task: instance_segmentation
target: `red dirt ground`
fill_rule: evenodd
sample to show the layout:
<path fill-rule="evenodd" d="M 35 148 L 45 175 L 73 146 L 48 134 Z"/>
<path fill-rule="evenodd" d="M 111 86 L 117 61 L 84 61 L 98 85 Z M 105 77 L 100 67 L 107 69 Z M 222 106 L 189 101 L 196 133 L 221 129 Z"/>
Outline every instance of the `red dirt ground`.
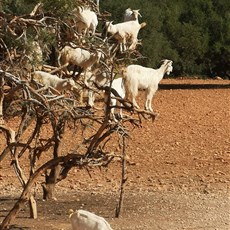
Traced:
<path fill-rule="evenodd" d="M 28 206 L 21 210 L 11 229 L 32 229 L 67 230 L 71 228 L 68 218 L 68 210 L 82 208 L 93 212 L 106 218 L 114 230 L 178 230 L 182 229 L 191 230 L 230 230 L 230 195 L 229 191 L 230 185 L 230 81 L 222 80 L 196 80 L 184 79 L 178 80 L 164 79 L 153 101 L 154 110 L 160 114 L 154 122 L 144 120 L 141 128 L 130 129 L 131 137 L 127 144 L 127 153 L 129 157 L 127 168 L 127 175 L 128 179 L 125 185 L 125 191 L 123 208 L 120 218 L 114 218 L 115 209 L 119 193 L 120 179 L 120 163 L 116 161 L 112 163 L 108 169 L 93 169 L 90 177 L 86 171 L 73 169 L 68 178 L 57 185 L 57 201 L 51 201 L 43 202 L 39 188 L 37 198 L 39 216 L 37 220 L 29 219 Z M 20 193 L 17 179 L 9 165 L 9 159 L 5 159 L 0 165 L 0 222 L 12 207 Z M 138 97 L 139 104 L 143 107 L 144 101 L 144 91 Z M 73 143 L 70 139 L 65 143 L 65 148 L 71 148 Z"/>

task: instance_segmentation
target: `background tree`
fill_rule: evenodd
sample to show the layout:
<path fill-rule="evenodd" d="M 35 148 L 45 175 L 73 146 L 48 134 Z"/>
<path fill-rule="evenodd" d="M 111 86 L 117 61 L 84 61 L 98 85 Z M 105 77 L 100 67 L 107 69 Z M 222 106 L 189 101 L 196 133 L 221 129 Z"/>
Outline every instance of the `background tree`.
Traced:
<path fill-rule="evenodd" d="M 124 10 L 129 7 L 133 9 L 139 9 L 142 16 L 141 21 L 146 21 L 147 25 L 145 29 L 140 31 L 140 36 L 143 46 L 139 48 L 146 58 L 143 60 L 139 60 L 139 63 L 151 67 L 155 67 L 159 61 L 164 58 L 168 58 L 174 61 L 174 76 L 185 75 L 189 76 L 196 75 L 212 77 L 218 75 L 224 78 L 229 78 L 229 56 L 230 50 L 229 46 L 230 42 L 229 15 L 230 2 L 226 1 L 217 1 L 213 0 L 203 1 L 198 1 L 178 0 L 173 2 L 166 0 L 160 2 L 155 0 L 151 1 L 145 0 L 141 1 L 123 0 L 119 0 L 115 2 L 111 1 L 101 1 L 101 8 L 113 13 L 111 19 L 116 23 L 122 21 Z"/>
<path fill-rule="evenodd" d="M 145 58 L 137 61 L 141 64 L 153 67 L 157 65 L 161 59 L 166 58 L 174 60 L 174 75 L 199 75 L 211 77 L 218 75 L 224 78 L 229 78 L 230 29 L 229 21 L 230 17 L 229 9 L 230 7 L 230 2 L 226 0 L 217 1 L 213 0 L 204 1 L 198 1 L 178 0 L 173 2 L 166 0 L 160 2 L 155 0 L 151 1 L 145 0 L 120 0 L 116 1 L 100 1 L 101 12 L 106 11 L 113 13 L 110 19 L 117 23 L 122 21 L 124 10 L 129 7 L 136 9 L 140 9 L 142 16 L 141 21 L 146 21 L 148 25 L 145 29 L 140 31 L 140 36 L 143 46 L 138 48 Z M 69 0 L 61 1 L 57 0 L 53 1 L 49 1 L 43 0 L 44 8 L 62 17 L 67 17 L 66 12 L 70 12 L 76 2 Z M 5 0 L 1 2 L 2 8 L 6 13 L 11 12 L 23 14 L 31 10 L 36 1 L 30 1 L 26 0 L 20 1 Z"/>

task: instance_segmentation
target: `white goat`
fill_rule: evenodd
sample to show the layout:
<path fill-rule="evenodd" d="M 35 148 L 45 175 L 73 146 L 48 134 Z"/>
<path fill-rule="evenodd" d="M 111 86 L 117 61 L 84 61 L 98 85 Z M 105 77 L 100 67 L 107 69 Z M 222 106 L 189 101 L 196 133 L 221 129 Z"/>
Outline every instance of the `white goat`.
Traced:
<path fill-rule="evenodd" d="M 117 120 L 115 117 L 114 110 L 115 112 L 115 107 L 117 104 L 117 99 L 113 98 L 112 97 L 118 97 L 118 96 L 122 98 L 123 100 L 125 97 L 125 89 L 124 85 L 123 78 L 115 78 L 112 82 L 111 87 L 111 101 L 110 105 L 112 106 L 111 110 L 111 114 L 114 121 L 118 121 Z M 122 108 L 120 108 L 120 115 L 121 119 L 123 117 Z M 115 90 L 118 95 L 114 95 L 113 90 Z"/>
<path fill-rule="evenodd" d="M 77 7 L 74 11 L 74 13 L 77 19 L 76 25 L 77 31 L 79 34 L 88 35 L 88 37 L 91 31 L 92 36 L 95 35 L 96 28 L 98 24 L 98 21 L 96 13 L 87 8 L 86 9 L 82 7 Z"/>
<path fill-rule="evenodd" d="M 91 88 L 92 86 L 93 88 L 95 82 L 99 87 L 102 86 L 110 86 L 110 73 L 103 72 L 98 74 L 94 72 L 90 71 L 87 71 L 85 75 L 85 85 Z M 125 97 L 125 90 L 123 80 L 122 78 L 115 78 L 112 82 L 111 87 L 112 91 L 115 90 L 116 91 L 118 95 L 114 95 L 111 91 L 111 97 L 116 97 L 120 96 L 123 100 Z M 95 92 L 94 91 L 89 89 L 88 92 L 88 105 L 92 107 L 94 107 L 95 96 Z M 111 98 L 111 103 L 110 105 L 112 106 L 111 111 L 112 116 L 115 121 L 116 121 L 114 113 L 116 104 L 117 104 L 117 100 L 115 98 Z M 108 95 L 105 94 L 105 102 L 107 101 Z M 120 109 L 120 115 L 122 118 L 122 109 Z M 115 75 L 114 73 L 113 78 Z"/>
<path fill-rule="evenodd" d="M 130 50 L 134 50 L 135 49 L 138 42 L 138 34 L 140 29 L 146 26 L 146 23 L 144 22 L 140 24 L 139 23 L 137 19 L 135 20 L 120 23 L 113 25 L 112 22 L 106 22 L 106 24 L 107 32 L 113 35 L 113 37 L 117 40 L 120 45 L 120 49 L 121 51 L 125 51 L 127 49 L 126 46 L 127 41 L 129 41 L 131 44 L 128 49 Z"/>
<path fill-rule="evenodd" d="M 85 75 L 84 80 L 85 85 L 90 88 L 93 88 L 95 83 L 99 86 L 104 86 L 109 81 L 109 77 L 107 73 L 105 72 L 99 73 L 98 75 L 97 71 L 93 72 L 93 71 L 88 70 Z M 95 92 L 93 90 L 89 89 L 88 92 L 88 104 L 90 107 L 94 107 L 95 96 Z"/>
<path fill-rule="evenodd" d="M 123 75 L 124 73 L 124 78 L 125 88 L 127 93 L 127 97 L 132 101 L 133 105 L 137 108 L 139 108 L 139 107 L 135 99 L 138 94 L 138 89 L 145 89 L 146 91 L 146 96 L 145 109 L 150 111 L 153 112 L 152 105 L 151 107 L 152 99 L 158 88 L 158 84 L 162 79 L 165 73 L 169 75 L 172 71 L 173 69 L 171 60 L 162 60 L 162 64 L 159 69 L 154 69 L 145 67 L 138 65 L 130 65 L 124 70 Z"/>
<path fill-rule="evenodd" d="M 132 10 L 131 8 L 127 8 L 125 11 L 124 16 L 124 22 L 129 21 L 138 20 L 138 16 L 142 17 L 140 13 L 139 14 L 139 9 L 137 10 Z"/>
<path fill-rule="evenodd" d="M 96 215 L 88 211 L 82 210 L 77 210 L 71 214 L 70 215 L 70 219 L 72 227 L 72 230 L 112 230 L 112 229 L 109 223 L 102 217 Z"/>
<path fill-rule="evenodd" d="M 77 66 L 81 68 L 81 71 L 79 72 L 84 72 L 94 64 L 99 62 L 102 55 L 102 54 L 103 53 L 98 50 L 93 53 L 92 53 L 87 50 L 80 48 L 73 48 L 69 46 L 65 46 L 60 52 L 59 57 L 58 59 L 60 60 L 62 65 L 69 64 L 73 64 L 71 65 Z M 67 73 L 67 68 L 66 71 Z"/>
<path fill-rule="evenodd" d="M 35 71 L 33 75 L 33 79 L 37 81 L 39 83 L 45 86 L 44 87 L 43 89 L 47 89 L 50 87 L 54 88 L 57 91 L 61 92 L 65 90 L 71 90 L 75 89 L 75 83 L 73 79 L 62 79 L 57 76 L 58 75 L 53 75 L 49 73 L 42 71 Z M 56 91 L 55 93 L 57 93 Z"/>

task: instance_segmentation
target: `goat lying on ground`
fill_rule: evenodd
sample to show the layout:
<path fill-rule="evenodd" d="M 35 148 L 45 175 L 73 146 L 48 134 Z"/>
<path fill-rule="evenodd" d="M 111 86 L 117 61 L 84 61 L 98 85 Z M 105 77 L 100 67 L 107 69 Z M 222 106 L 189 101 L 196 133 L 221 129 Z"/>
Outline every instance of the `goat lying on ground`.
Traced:
<path fill-rule="evenodd" d="M 112 229 L 107 221 L 102 217 L 96 215 L 88 211 L 82 210 L 77 210 L 69 215 L 71 216 L 69 217 L 72 225 L 72 230 L 112 230 Z"/>
<path fill-rule="evenodd" d="M 112 22 L 106 22 L 105 27 L 106 25 L 107 33 L 108 33 L 112 35 L 118 42 L 120 46 L 120 50 L 123 51 L 127 50 L 126 46 L 127 42 L 130 42 L 131 44 L 128 49 L 131 50 L 135 50 L 136 46 L 138 42 L 138 34 L 140 29 L 146 26 L 146 23 L 144 22 L 140 24 L 139 24 L 138 20 L 138 16 L 135 16 L 136 20 L 128 21 L 122 23 L 114 24 L 113 26 Z"/>
<path fill-rule="evenodd" d="M 42 71 L 35 71 L 33 74 L 33 79 L 39 83 L 40 83 L 45 86 L 44 87 L 43 89 L 47 89 L 50 87 L 54 88 L 54 89 L 59 92 L 53 92 L 56 94 L 65 90 L 73 90 L 75 87 L 75 83 L 73 79 L 62 79 L 57 76 L 58 75 L 53 75 L 49 73 Z"/>
<path fill-rule="evenodd" d="M 159 69 L 154 69 L 145 67 L 138 65 L 130 65 L 126 68 L 125 68 L 123 72 L 124 76 L 124 80 L 126 92 L 127 94 L 127 98 L 132 101 L 133 105 L 137 108 L 139 108 L 139 107 L 135 99 L 138 94 L 138 89 L 145 89 L 146 91 L 146 96 L 145 109 L 149 111 L 153 112 L 152 105 L 151 107 L 152 99 L 158 88 L 158 85 L 164 76 L 165 72 L 168 76 L 173 69 L 171 60 L 162 60 L 162 64 Z"/>

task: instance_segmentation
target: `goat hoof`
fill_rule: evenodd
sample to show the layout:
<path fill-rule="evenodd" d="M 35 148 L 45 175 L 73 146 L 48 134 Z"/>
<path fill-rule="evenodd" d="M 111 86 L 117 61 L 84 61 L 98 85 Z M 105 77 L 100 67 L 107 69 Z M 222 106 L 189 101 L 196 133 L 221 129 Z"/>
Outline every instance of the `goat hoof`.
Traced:
<path fill-rule="evenodd" d="M 114 114 L 112 120 L 117 123 L 118 122 L 120 122 L 118 121 L 122 119 L 122 116 L 119 114 Z"/>

